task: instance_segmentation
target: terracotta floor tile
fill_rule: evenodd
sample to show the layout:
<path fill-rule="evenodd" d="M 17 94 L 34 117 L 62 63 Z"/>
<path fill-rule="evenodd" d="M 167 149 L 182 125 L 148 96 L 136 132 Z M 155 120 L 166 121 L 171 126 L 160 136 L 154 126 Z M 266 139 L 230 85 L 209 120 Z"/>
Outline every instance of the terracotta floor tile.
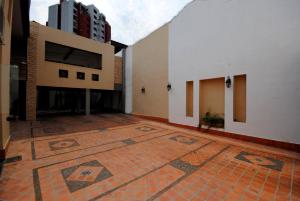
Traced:
<path fill-rule="evenodd" d="M 99 115 L 68 117 L 44 118 L 36 122 L 16 122 L 12 124 L 12 140 L 8 152 L 8 157 L 22 156 L 12 163 L 5 163 L 0 179 L 0 201 L 54 201 L 80 201 L 107 200 L 112 201 L 175 200 L 219 201 L 230 200 L 259 200 L 263 201 L 276 200 L 300 200 L 300 162 L 294 158 L 295 154 L 283 157 L 279 152 L 275 154 L 273 149 L 269 152 L 256 149 L 256 146 L 245 146 L 225 142 L 218 138 L 212 138 L 203 134 L 190 131 L 121 114 L 105 114 Z"/>

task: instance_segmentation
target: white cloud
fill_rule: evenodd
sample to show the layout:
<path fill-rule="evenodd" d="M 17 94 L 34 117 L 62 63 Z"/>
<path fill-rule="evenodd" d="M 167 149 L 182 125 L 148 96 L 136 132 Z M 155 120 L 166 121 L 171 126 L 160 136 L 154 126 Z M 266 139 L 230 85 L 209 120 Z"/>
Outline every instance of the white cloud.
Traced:
<path fill-rule="evenodd" d="M 137 41 L 167 22 L 181 10 L 185 5 L 192 0 L 120 0 L 77 0 L 86 5 L 93 4 L 102 12 L 105 14 L 108 21 L 112 27 L 112 39 L 127 44 L 132 44 Z M 60 0 L 31 0 L 31 11 L 30 15 L 31 19 L 45 25 L 48 18 L 48 6 L 58 3 Z"/>

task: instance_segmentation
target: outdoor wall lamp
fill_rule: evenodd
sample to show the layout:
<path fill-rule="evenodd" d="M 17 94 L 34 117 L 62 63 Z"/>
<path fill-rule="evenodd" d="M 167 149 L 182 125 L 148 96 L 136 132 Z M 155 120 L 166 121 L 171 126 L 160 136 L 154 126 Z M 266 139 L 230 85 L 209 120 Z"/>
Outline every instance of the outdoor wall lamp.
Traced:
<path fill-rule="evenodd" d="M 172 88 L 171 84 L 169 83 L 167 86 L 167 90 L 170 91 Z"/>
<path fill-rule="evenodd" d="M 141 90 L 142 93 L 145 93 L 145 87 L 142 87 Z"/>
<path fill-rule="evenodd" d="M 230 76 L 228 76 L 226 82 L 225 81 L 227 88 L 229 88 L 231 87 L 231 80 Z"/>

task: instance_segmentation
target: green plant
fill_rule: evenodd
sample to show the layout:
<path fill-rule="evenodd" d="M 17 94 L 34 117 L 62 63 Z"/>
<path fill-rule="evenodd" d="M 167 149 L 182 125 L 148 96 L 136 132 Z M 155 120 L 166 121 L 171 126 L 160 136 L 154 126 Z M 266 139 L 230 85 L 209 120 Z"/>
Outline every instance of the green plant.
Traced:
<path fill-rule="evenodd" d="M 204 123 L 204 124 L 208 126 L 208 128 L 212 127 L 223 128 L 224 126 L 224 118 L 219 116 L 220 115 L 216 114 L 211 115 L 208 111 L 202 119 Z"/>

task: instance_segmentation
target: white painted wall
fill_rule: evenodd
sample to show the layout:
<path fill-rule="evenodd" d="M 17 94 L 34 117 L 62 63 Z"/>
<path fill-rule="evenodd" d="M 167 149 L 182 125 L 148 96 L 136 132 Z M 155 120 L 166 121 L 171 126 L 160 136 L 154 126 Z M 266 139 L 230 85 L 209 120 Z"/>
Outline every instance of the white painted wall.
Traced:
<path fill-rule="evenodd" d="M 199 80 L 211 78 L 231 76 L 241 74 L 247 74 L 247 123 L 241 123 L 233 122 L 233 88 L 225 89 L 225 131 L 263 138 L 296 143 L 300 144 L 300 0 L 217 0 L 201 1 L 196 0 L 185 8 L 170 24 L 169 31 L 169 81 L 172 85 L 173 90 L 169 93 L 169 118 L 170 122 L 194 126 L 199 126 Z M 185 84 L 187 80 L 194 80 L 194 118 L 185 117 Z"/>
<path fill-rule="evenodd" d="M 125 113 L 129 114 L 132 113 L 132 92 L 133 88 L 132 83 L 132 73 L 133 66 L 132 68 L 133 62 L 132 64 L 133 58 L 133 50 L 132 46 L 130 46 L 126 49 L 125 62 Z"/>

